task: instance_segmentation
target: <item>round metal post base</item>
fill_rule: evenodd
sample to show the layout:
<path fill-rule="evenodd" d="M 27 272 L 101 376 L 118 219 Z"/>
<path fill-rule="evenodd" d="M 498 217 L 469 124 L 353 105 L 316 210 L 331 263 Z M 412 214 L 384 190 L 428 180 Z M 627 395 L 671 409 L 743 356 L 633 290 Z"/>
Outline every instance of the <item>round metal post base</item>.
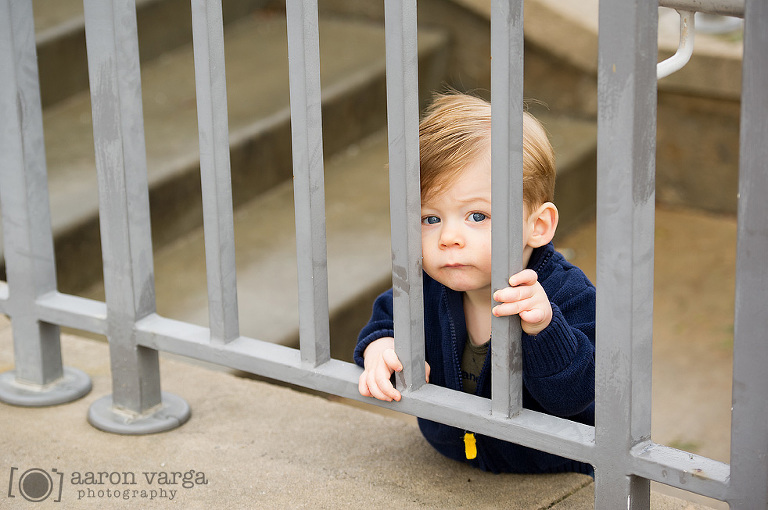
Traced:
<path fill-rule="evenodd" d="M 27 407 L 39 407 L 52 406 L 71 402 L 81 398 L 91 392 L 92 386 L 90 376 L 77 369 L 63 366 L 63 376 L 59 381 L 43 387 L 17 381 L 15 371 L 10 371 L 0 374 L 0 401 L 13 405 Z"/>
<path fill-rule="evenodd" d="M 162 403 L 152 411 L 143 415 L 135 415 L 114 408 L 111 394 L 92 403 L 88 413 L 88 420 L 91 425 L 100 430 L 112 433 L 126 435 L 144 435 L 167 431 L 183 425 L 189 418 L 191 413 L 190 408 L 185 400 L 173 394 L 161 392 Z"/>

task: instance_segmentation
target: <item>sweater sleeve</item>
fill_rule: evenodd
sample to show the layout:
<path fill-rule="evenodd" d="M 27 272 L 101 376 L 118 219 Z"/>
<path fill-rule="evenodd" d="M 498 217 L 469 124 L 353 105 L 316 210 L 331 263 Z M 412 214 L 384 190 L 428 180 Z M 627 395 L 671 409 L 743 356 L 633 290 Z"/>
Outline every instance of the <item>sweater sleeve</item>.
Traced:
<path fill-rule="evenodd" d="M 354 352 L 354 359 L 357 365 L 364 367 L 364 361 L 363 354 L 367 346 L 372 342 L 383 337 L 394 337 L 393 302 L 393 296 L 392 289 L 390 289 L 378 296 L 373 305 L 373 309 L 371 317 L 359 334 L 357 343 Z"/>
<path fill-rule="evenodd" d="M 564 418 L 580 413 L 594 401 L 595 357 L 595 288 L 589 284 L 584 286 L 576 293 L 569 291 L 567 297 L 558 296 L 552 301 L 553 317 L 550 325 L 534 337 L 523 333 L 523 361 L 525 385 L 531 394 L 547 412 Z"/>

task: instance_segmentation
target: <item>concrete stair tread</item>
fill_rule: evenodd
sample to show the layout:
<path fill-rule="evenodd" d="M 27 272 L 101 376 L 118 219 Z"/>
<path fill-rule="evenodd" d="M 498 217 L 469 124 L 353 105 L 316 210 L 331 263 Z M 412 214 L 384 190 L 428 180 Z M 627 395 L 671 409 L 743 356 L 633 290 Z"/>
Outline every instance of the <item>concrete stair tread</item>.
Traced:
<path fill-rule="evenodd" d="M 585 2 L 573 2 L 569 0 L 530 0 L 525 3 L 525 42 L 541 47 L 554 56 L 591 74 L 596 75 L 598 60 L 598 0 L 589 0 Z M 659 82 L 660 89 L 689 90 L 701 94 L 740 98 L 741 58 L 743 51 L 743 40 L 738 30 L 731 34 L 719 35 L 697 31 L 695 37 L 695 50 L 692 58 L 685 68 Z M 679 44 L 679 16 L 672 8 L 661 8 L 659 12 L 658 40 L 660 61 L 675 53 Z M 477 14 L 490 19 L 491 13 L 490 3 L 485 0 L 452 0 Z"/>
<path fill-rule="evenodd" d="M 88 77 L 84 23 L 84 10 L 82 0 L 34 0 L 33 5 L 37 49 L 43 106 L 47 107 L 88 89 Z M 138 28 L 140 57 L 143 62 L 149 61 L 170 50 L 190 42 L 192 37 L 190 0 L 134 0 Z M 272 0 L 228 0 L 222 4 L 223 19 L 226 24 L 256 10 L 267 7 Z"/>
<path fill-rule="evenodd" d="M 231 26 L 226 33 L 230 137 L 233 142 L 258 130 L 261 122 L 273 115 L 287 114 L 288 101 L 287 54 L 284 19 L 273 17 L 253 16 Z M 142 75 L 147 162 L 150 186 L 181 171 L 188 171 L 198 163 L 197 117 L 194 84 L 194 68 L 191 46 L 186 46 L 143 68 Z M 45 113 L 44 119 L 53 223 L 55 233 L 96 214 L 98 204 L 89 95 L 82 94 Z M 365 24 L 325 20 L 321 24 L 321 39 L 322 79 L 326 90 L 336 87 L 351 74 L 376 66 L 383 72 L 383 29 Z M 273 49 L 267 53 L 254 50 L 261 47 Z"/>
<path fill-rule="evenodd" d="M 33 0 L 33 7 L 35 28 L 39 38 L 45 38 L 51 36 L 53 32 L 62 32 L 67 30 L 67 28 L 82 22 L 83 14 L 83 4 L 82 0 Z"/>
<path fill-rule="evenodd" d="M 348 149 L 346 153 L 327 160 L 325 165 L 326 211 L 330 315 L 342 313 L 353 302 L 367 299 L 363 309 L 370 309 L 372 296 L 390 286 L 391 264 L 386 133 L 381 132 Z M 235 212 L 235 227 L 239 309 L 241 335 L 295 346 L 298 339 L 298 304 L 292 182 L 286 182 L 242 206 Z M 205 326 L 208 320 L 203 233 L 201 228 L 158 252 L 155 259 L 157 309 L 159 314 Z M 544 116 L 543 121 L 557 148 L 559 178 L 590 170 L 581 168 L 585 153 L 594 155 L 594 126 L 593 122 Z M 340 339 L 332 335 L 333 342 L 347 347 L 337 350 L 348 357 L 359 326 L 355 325 L 345 329 Z M 96 287 L 87 295 L 101 299 L 101 289 Z M 357 321 L 361 327 L 367 318 L 349 316 L 347 320 Z M 569 190 L 563 189 L 560 193 L 566 197 Z"/>
<path fill-rule="evenodd" d="M 330 308 L 337 309 L 356 297 L 364 288 L 386 286 L 390 272 L 389 211 L 386 134 L 380 133 L 348 149 L 347 153 L 326 161 L 326 219 Z M 239 208 L 235 213 L 235 228 L 240 330 L 242 335 L 293 346 L 298 338 L 298 303 L 296 261 L 295 225 L 292 182 L 287 181 Z M 208 325 L 208 316 L 203 232 L 200 228 L 157 253 L 155 259 L 155 270 L 157 309 L 161 315 L 202 325 Z M 102 288 L 98 286 L 86 295 L 101 299 Z"/>
<path fill-rule="evenodd" d="M 230 136 L 235 194 L 251 195 L 290 176 L 289 105 L 286 30 L 284 16 L 268 11 L 259 11 L 225 26 L 225 36 Z M 190 43 L 142 66 L 143 103 L 148 175 L 152 195 L 153 236 L 163 242 L 200 224 L 198 143 L 193 54 Z M 326 138 L 326 150 L 337 150 L 352 137 L 359 137 L 384 125 L 384 97 L 373 92 L 383 89 L 385 63 L 383 27 L 364 22 L 320 19 L 321 72 L 323 105 L 334 104 L 336 115 L 325 115 L 324 123 L 346 123 L 346 133 Z M 82 250 L 97 250 L 95 225 L 98 214 L 98 188 L 94 161 L 90 98 L 87 91 L 44 110 L 44 123 L 53 231 L 56 237 L 78 231 L 90 225 L 85 241 L 77 237 L 67 244 L 79 246 L 78 258 L 84 255 Z M 445 37 L 437 31 L 421 31 L 419 39 L 420 56 L 438 55 L 445 44 Z M 167 227 L 158 218 L 166 214 L 180 215 L 181 219 Z M 253 147 L 255 139 L 268 139 L 259 146 L 279 147 L 272 151 Z M 64 287 L 69 288 L 77 277 L 69 277 Z M 85 255 L 98 261 L 100 255 L 96 252 Z M 424 65 L 429 73 L 438 66 Z"/>
<path fill-rule="evenodd" d="M 595 121 L 562 116 L 556 116 L 536 112 L 536 117 L 541 121 L 545 128 L 555 151 L 558 176 L 571 171 L 578 167 L 578 162 L 595 154 L 597 147 L 597 126 Z"/>

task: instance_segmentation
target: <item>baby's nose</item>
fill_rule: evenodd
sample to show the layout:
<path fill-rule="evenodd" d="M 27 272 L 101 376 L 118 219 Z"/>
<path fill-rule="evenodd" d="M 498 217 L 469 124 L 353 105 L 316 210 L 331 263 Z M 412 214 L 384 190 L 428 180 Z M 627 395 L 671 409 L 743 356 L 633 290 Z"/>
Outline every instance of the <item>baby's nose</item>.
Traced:
<path fill-rule="evenodd" d="M 447 247 L 458 246 L 463 246 L 464 240 L 459 229 L 449 225 L 445 224 L 441 230 L 441 236 L 440 238 L 441 246 Z"/>

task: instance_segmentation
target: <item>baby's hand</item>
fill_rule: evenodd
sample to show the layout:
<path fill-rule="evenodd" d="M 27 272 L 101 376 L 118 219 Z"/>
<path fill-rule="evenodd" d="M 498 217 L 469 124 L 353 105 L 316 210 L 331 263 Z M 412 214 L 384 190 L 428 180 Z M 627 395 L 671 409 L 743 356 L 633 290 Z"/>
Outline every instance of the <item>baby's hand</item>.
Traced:
<path fill-rule="evenodd" d="M 537 273 L 530 269 L 526 269 L 510 277 L 509 282 L 510 287 L 500 289 L 494 293 L 493 299 L 501 304 L 493 307 L 492 312 L 495 316 L 504 316 L 519 315 L 521 320 L 521 327 L 528 335 L 536 335 L 550 324 L 553 315 L 552 308 L 547 295 L 542 286 L 537 280 Z"/>
<path fill-rule="evenodd" d="M 375 398 L 386 401 L 398 401 L 402 398 L 400 392 L 392 385 L 391 378 L 393 372 L 399 372 L 404 369 L 394 349 L 394 337 L 382 337 L 370 343 L 364 351 L 364 370 L 359 379 L 359 391 L 362 396 Z M 425 363 L 427 382 L 429 379 L 429 365 Z"/>

